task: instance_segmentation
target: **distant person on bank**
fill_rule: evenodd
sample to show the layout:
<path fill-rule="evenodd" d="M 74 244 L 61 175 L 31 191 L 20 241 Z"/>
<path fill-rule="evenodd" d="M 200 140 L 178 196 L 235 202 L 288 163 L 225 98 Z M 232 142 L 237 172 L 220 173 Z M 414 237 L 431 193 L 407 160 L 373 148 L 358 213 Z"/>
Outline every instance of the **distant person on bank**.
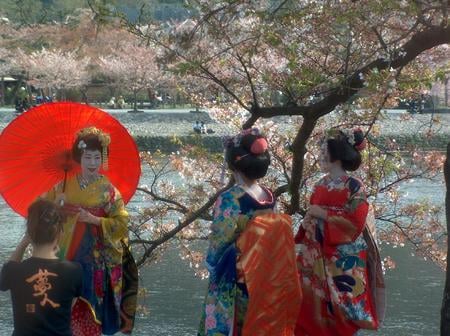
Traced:
<path fill-rule="evenodd" d="M 11 256 L 9 261 L 4 264 L 0 276 L 0 290 L 5 291 L 10 289 L 12 301 L 14 322 L 14 329 L 13 336 L 71 336 L 71 309 L 73 300 L 82 295 L 82 269 L 80 264 L 67 261 L 60 261 L 56 255 L 58 248 L 58 242 L 63 232 L 63 216 L 58 206 L 49 201 L 41 199 L 29 206 L 26 234 Z M 32 257 L 22 261 L 24 253 L 30 242 L 32 246 Z"/>
<path fill-rule="evenodd" d="M 123 109 L 125 106 L 125 101 L 123 97 L 124 96 L 119 96 L 119 98 L 117 102 L 117 108 L 119 109 Z"/>

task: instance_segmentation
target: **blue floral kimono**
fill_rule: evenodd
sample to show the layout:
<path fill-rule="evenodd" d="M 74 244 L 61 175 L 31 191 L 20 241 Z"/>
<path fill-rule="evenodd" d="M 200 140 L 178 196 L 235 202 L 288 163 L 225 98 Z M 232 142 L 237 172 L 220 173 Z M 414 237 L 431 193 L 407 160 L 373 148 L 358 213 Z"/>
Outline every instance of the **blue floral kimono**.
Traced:
<path fill-rule="evenodd" d="M 250 196 L 240 185 L 236 185 L 220 195 L 214 207 L 214 215 L 206 261 L 208 270 L 210 275 L 208 289 L 202 312 L 202 316 L 198 333 L 199 336 L 206 336 L 239 335 L 243 324 L 248 302 L 248 293 L 244 282 L 238 279 L 237 264 L 238 252 L 236 246 L 236 240 L 245 227 L 246 223 L 256 214 L 267 212 L 273 212 L 275 205 L 275 200 L 272 193 L 265 188 L 269 200 L 260 202 Z"/>

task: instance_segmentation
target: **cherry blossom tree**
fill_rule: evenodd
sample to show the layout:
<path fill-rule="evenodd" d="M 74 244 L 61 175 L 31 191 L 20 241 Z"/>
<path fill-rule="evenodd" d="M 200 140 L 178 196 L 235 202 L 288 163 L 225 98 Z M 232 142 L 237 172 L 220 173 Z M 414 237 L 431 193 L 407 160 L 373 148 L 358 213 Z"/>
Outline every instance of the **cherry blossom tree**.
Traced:
<path fill-rule="evenodd" d="M 157 52 L 154 48 L 136 45 L 132 43 L 123 43 L 120 48 L 112 53 L 111 55 L 99 57 L 99 66 L 102 72 L 117 84 L 132 91 L 134 99 L 133 102 L 133 110 L 137 113 L 137 94 L 144 89 L 154 89 L 164 81 L 163 73 L 159 68 L 157 61 Z"/>
<path fill-rule="evenodd" d="M 13 69 L 13 64 L 12 66 L 11 59 L 12 59 L 11 54 L 7 49 L 1 48 L 0 49 L 0 86 L 1 84 L 0 91 L 0 95 L 1 105 L 5 105 L 5 86 L 4 77 L 10 75 Z"/>
<path fill-rule="evenodd" d="M 272 145 L 273 171 L 265 181 L 276 193 L 283 211 L 290 212 L 298 225 L 306 211 L 312 186 L 319 176 L 317 162 L 319 140 L 324 134 L 325 129 L 362 127 L 366 131 L 370 144 L 364 155 L 366 160 L 359 175 L 367 182 L 369 196 L 379 223 L 380 239 L 395 246 L 411 246 L 417 254 L 445 268 L 447 235 L 440 219 L 442 208 L 425 202 L 404 205 L 398 189 L 400 184 L 415 178 L 434 179 L 442 172 L 443 154 L 424 150 L 411 144 L 407 149 L 412 155 L 410 160 L 402 157 L 399 147 L 393 139 L 377 141 L 382 126 L 379 122 L 383 107 L 393 105 L 396 97 L 411 95 L 424 89 L 436 78 L 437 64 L 426 60 L 438 52 L 439 47 L 449 43 L 448 3 L 437 4 L 432 1 L 367 1 L 284 1 L 258 2 L 236 1 L 218 3 L 207 1 L 191 1 L 197 10 L 198 16 L 178 24 L 137 24 L 124 21 L 130 31 L 163 49 L 165 66 L 178 76 L 178 85 L 191 99 L 208 108 L 216 118 L 236 131 L 256 125 L 265 130 Z M 140 189 L 148 196 L 149 205 L 131 227 L 137 237 L 132 243 L 140 245 L 140 265 L 153 261 L 167 248 L 168 242 L 178 242 L 182 257 L 188 259 L 199 276 L 208 276 L 201 263 L 203 256 L 191 246 L 192 240 L 205 239 L 209 233 L 205 221 L 211 220 L 209 208 L 225 187 L 220 181 L 222 162 L 220 155 L 209 153 L 202 147 L 188 145 L 174 155 L 142 154 L 153 174 L 153 183 Z M 169 174 L 183 178 L 182 187 L 166 180 Z M 432 138 L 438 127 L 432 121 L 424 136 Z M 394 267 L 394 262 L 387 257 L 385 267 Z"/>
<path fill-rule="evenodd" d="M 207 1 L 191 1 L 200 15 L 187 24 L 177 25 L 166 34 L 167 27 L 143 31 L 131 23 L 129 30 L 161 47 L 166 53 L 167 66 L 181 77 L 185 92 L 204 105 L 218 108 L 221 119 L 247 128 L 256 125 L 264 126 L 260 119 L 278 118 L 266 131 L 281 130 L 271 134 L 277 173 L 266 181 L 275 189 L 285 209 L 299 221 L 305 212 L 312 183 L 317 175 L 318 136 L 323 136 L 323 128 L 363 126 L 369 139 L 376 139 L 382 107 L 393 103 L 394 97 L 421 90 L 435 78 L 436 69 L 425 60 L 437 52 L 440 46 L 450 43 L 449 4 L 444 1 L 365 1 L 280 1 L 260 2 L 234 1 L 219 3 Z M 373 141 L 366 152 L 366 163 L 360 173 L 366 182 L 381 230 L 380 238 L 397 246 L 410 246 L 423 257 L 445 267 L 447 236 L 446 231 L 440 220 L 441 209 L 426 202 L 403 205 L 397 187 L 402 182 L 419 177 L 431 178 L 442 171 L 443 155 L 437 152 L 423 152 L 416 146 L 411 146 L 412 160 L 407 163 L 399 154 L 399 147 L 389 140 L 384 143 Z M 189 183 L 188 190 L 202 190 L 183 198 L 173 191 L 166 194 L 165 188 L 156 189 L 157 183 L 145 190 L 152 200 L 165 204 L 166 212 L 176 212 L 181 219 L 154 233 L 157 238 L 137 241 L 144 244 L 143 261 L 174 236 L 180 240 L 185 257 L 191 259 L 192 265 L 199 265 L 201 256 L 186 247 L 192 235 L 202 236 L 198 222 L 209 214 L 203 210 L 222 192 L 217 179 L 220 163 L 212 157 L 207 161 L 204 152 L 192 163 L 193 149 L 184 151 L 185 158 L 172 158 L 172 164 L 184 176 L 203 178 L 201 184 Z M 448 289 L 444 296 L 443 319 L 448 316 L 450 296 Z M 209 98 L 214 91 L 224 94 L 228 99 L 212 102 Z M 280 122 L 280 117 L 289 118 L 288 128 Z M 427 136 L 432 137 L 434 131 L 431 122 Z M 393 266 L 392 260 L 386 259 L 385 266 Z M 208 194 L 198 203 L 198 195 Z M 218 169 L 211 169 L 213 161 Z M 442 325 L 450 325 L 446 319 Z"/>
<path fill-rule="evenodd" d="M 56 90 L 62 90 L 70 88 L 79 88 L 89 83 L 90 79 L 90 75 L 88 67 L 91 60 L 87 57 L 78 57 L 75 52 L 64 52 L 59 49 L 49 50 L 44 48 L 39 51 L 32 52 L 31 54 L 26 54 L 23 50 L 18 50 L 15 62 L 16 66 L 27 72 L 28 78 L 28 83 L 39 89 Z"/>
<path fill-rule="evenodd" d="M 276 118 L 267 131 L 278 130 L 273 136 L 276 144 L 272 150 L 276 159 L 275 168 L 278 173 L 271 180 L 285 210 L 300 220 L 306 210 L 311 184 L 317 174 L 317 140 L 326 127 L 364 127 L 373 144 L 366 154 L 372 161 L 363 171 L 363 176 L 368 182 L 377 218 L 390 226 L 385 237 L 394 244 L 402 245 L 408 242 L 421 254 L 441 265 L 445 260 L 443 226 L 437 219 L 440 210 L 426 204 L 402 207 L 396 189 L 400 182 L 419 177 L 432 178 L 442 170 L 443 155 L 433 152 L 424 153 L 416 146 L 409 147 L 414 159 L 408 163 L 398 154 L 399 148 L 393 141 L 375 142 L 380 126 L 378 122 L 383 107 L 394 103 L 396 97 L 421 90 L 434 79 L 435 69 L 425 60 L 450 41 L 447 2 L 438 6 L 432 1 L 386 1 L 381 4 L 376 0 L 331 2 L 325 1 L 285 1 L 257 2 L 235 1 L 220 3 L 205 1 L 190 1 L 199 15 L 189 20 L 170 25 L 124 23 L 130 31 L 164 50 L 164 65 L 177 75 L 180 88 L 194 100 L 210 109 L 220 120 L 237 129 L 265 124 L 264 119 Z M 156 182 L 150 190 L 143 188 L 156 204 L 167 204 L 167 213 L 157 215 L 161 224 L 168 217 L 180 216 L 180 220 L 158 231 L 157 239 L 138 239 L 144 246 L 143 262 L 165 242 L 202 227 L 196 221 L 208 217 L 205 208 L 222 190 L 218 179 L 221 161 L 199 149 L 188 148 L 184 153 L 185 159 L 176 156 L 168 159 L 179 174 L 192 180 L 186 185 L 189 197 L 180 196 L 175 187 L 164 184 L 159 189 L 163 194 L 156 193 Z M 192 177 L 198 175 L 205 178 L 198 185 Z M 432 137 L 436 128 L 430 127 L 427 136 Z M 159 161 L 151 157 L 147 160 L 152 163 Z M 191 190 L 201 190 L 201 197 Z M 424 221 L 430 224 L 423 230 Z"/>
<path fill-rule="evenodd" d="M 11 75 L 11 71 L 13 70 L 13 65 L 11 61 L 12 57 L 12 55 L 10 51 L 6 49 L 2 48 L 0 48 L 0 76 L 3 77 L 9 75 Z"/>

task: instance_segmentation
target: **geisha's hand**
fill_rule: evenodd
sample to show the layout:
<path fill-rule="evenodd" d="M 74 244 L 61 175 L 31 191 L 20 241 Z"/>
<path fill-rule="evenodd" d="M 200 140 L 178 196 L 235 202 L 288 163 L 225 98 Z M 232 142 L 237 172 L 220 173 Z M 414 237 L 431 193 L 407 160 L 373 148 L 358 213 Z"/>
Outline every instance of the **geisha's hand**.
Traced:
<path fill-rule="evenodd" d="M 327 219 L 328 213 L 327 215 L 327 210 L 319 206 L 315 205 L 311 205 L 308 211 L 307 215 L 309 215 L 313 217 L 325 220 Z"/>
<path fill-rule="evenodd" d="M 311 221 L 313 218 L 313 216 L 308 212 L 310 211 L 307 211 L 301 223 L 301 225 L 304 229 L 305 228 L 310 225 Z"/>
<path fill-rule="evenodd" d="M 99 226 L 101 222 L 99 217 L 93 215 L 89 212 L 81 208 L 79 214 L 78 220 L 81 222 L 82 222 Z"/>
<path fill-rule="evenodd" d="M 81 207 L 77 205 L 68 204 L 66 203 L 62 208 L 64 213 L 68 216 L 73 216 L 78 215 L 81 209 Z"/>

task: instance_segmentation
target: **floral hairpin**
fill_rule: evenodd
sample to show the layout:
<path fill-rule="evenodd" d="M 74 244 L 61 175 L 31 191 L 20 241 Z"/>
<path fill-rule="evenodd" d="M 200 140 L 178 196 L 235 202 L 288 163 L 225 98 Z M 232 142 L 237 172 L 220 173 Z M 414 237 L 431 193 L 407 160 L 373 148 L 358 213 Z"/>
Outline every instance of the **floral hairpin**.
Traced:
<path fill-rule="evenodd" d="M 355 131 L 346 129 L 341 131 L 343 133 L 347 140 L 350 145 L 354 147 L 356 143 L 354 132 Z"/>
<path fill-rule="evenodd" d="M 364 139 L 360 144 L 356 145 L 355 132 L 362 131 L 360 128 L 356 128 L 358 129 L 349 130 L 351 129 L 346 129 L 342 130 L 332 129 L 327 132 L 327 136 L 330 138 L 334 138 L 345 137 L 346 141 L 353 147 L 357 150 L 361 151 L 365 149 L 367 144 L 366 140 Z"/>
<path fill-rule="evenodd" d="M 78 146 L 77 145 L 78 149 L 82 149 L 83 150 L 87 148 L 87 145 L 84 140 L 80 140 L 82 141 L 79 141 Z"/>

